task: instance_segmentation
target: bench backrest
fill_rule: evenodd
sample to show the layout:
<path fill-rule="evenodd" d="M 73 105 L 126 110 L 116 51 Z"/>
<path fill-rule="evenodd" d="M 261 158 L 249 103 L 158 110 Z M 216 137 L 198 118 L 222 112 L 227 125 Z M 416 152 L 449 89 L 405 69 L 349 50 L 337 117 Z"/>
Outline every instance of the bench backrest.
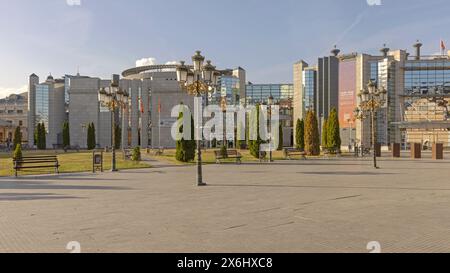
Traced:
<path fill-rule="evenodd" d="M 13 158 L 14 163 L 15 162 L 26 163 L 35 163 L 54 162 L 58 162 L 58 160 L 57 156 L 33 156 L 31 157 L 27 157 L 17 158 L 19 159 Z"/>

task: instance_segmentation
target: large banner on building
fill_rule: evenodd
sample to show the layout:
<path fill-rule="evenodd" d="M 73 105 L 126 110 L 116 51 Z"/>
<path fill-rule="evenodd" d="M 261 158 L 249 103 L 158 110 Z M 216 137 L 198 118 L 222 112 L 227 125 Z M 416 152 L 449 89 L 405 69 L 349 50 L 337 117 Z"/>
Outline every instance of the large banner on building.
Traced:
<path fill-rule="evenodd" d="M 340 62 L 339 81 L 339 116 L 340 124 L 341 128 L 351 128 L 353 121 L 353 112 L 357 106 L 356 97 L 357 93 L 356 86 L 356 60 L 349 60 Z"/>

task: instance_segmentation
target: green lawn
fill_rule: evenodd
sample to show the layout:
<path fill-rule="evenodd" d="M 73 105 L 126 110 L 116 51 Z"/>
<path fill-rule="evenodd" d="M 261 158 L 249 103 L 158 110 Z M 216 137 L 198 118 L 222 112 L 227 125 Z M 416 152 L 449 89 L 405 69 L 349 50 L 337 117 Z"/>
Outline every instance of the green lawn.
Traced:
<path fill-rule="evenodd" d="M 209 150 L 202 150 L 202 159 L 205 164 L 215 164 L 216 162 L 214 151 L 219 150 L 217 149 L 211 149 Z M 159 157 L 161 159 L 166 160 L 172 163 L 177 164 L 184 164 L 177 161 L 176 162 L 175 156 L 176 150 L 172 149 L 174 150 L 166 150 L 164 151 L 164 155 Z M 249 150 L 239 150 L 239 152 L 242 156 L 242 162 L 258 162 L 260 161 L 251 155 Z M 284 160 L 285 158 L 284 159 L 283 151 L 277 151 L 273 153 L 273 159 L 276 160 Z M 226 160 L 221 160 L 221 162 L 228 162 L 230 163 L 235 162 L 235 159 L 228 159 Z M 188 164 L 195 164 L 195 162 L 192 162 Z"/>
<path fill-rule="evenodd" d="M 24 156 L 43 155 L 52 155 L 57 154 L 60 165 L 60 173 L 66 173 L 87 172 L 92 171 L 92 152 L 71 152 L 65 153 L 61 151 L 56 152 L 54 151 L 33 151 L 31 152 L 24 152 Z M 14 173 L 12 160 L 10 154 L 2 153 L 0 156 L 0 176 L 12 176 Z M 123 156 L 121 152 L 117 152 L 117 165 L 118 169 L 132 169 L 151 168 L 149 164 L 143 162 L 139 163 L 130 161 L 124 161 Z M 50 168 L 49 169 L 31 170 L 27 170 L 19 172 L 19 175 L 41 174 L 49 174 L 54 173 L 54 169 Z M 104 153 L 104 170 L 111 170 L 111 153 Z"/>
<path fill-rule="evenodd" d="M 196 164 L 196 162 L 184 163 L 178 162 L 175 158 L 176 149 L 164 150 L 164 155 L 156 157 L 156 158 L 170 163 L 179 165 L 188 164 Z M 202 159 L 204 164 L 216 164 L 214 152 L 219 149 L 209 149 L 207 150 L 202 150 Z M 242 157 L 241 162 L 259 162 L 259 159 L 257 159 L 251 155 L 249 150 L 238 150 Z M 286 160 L 283 151 L 274 151 L 273 154 L 273 159 L 278 161 L 282 160 Z M 221 162 L 227 163 L 231 163 L 235 162 L 235 159 L 229 159 L 227 160 L 221 160 Z M 313 156 L 307 157 L 310 159 L 314 159 L 323 158 L 323 155 L 319 156 Z M 349 157 L 353 156 L 353 154 L 342 154 L 342 157 Z M 301 159 L 300 155 L 296 157 L 294 155 L 293 159 Z"/>

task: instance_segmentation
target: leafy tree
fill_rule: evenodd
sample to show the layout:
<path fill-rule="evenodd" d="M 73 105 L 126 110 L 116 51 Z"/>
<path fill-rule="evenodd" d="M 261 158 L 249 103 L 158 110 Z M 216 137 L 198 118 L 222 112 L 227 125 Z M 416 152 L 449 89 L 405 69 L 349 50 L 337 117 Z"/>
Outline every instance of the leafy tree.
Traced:
<path fill-rule="evenodd" d="M 303 151 L 305 148 L 305 126 L 304 121 L 303 119 L 299 119 L 297 120 L 296 131 L 296 148 Z"/>
<path fill-rule="evenodd" d="M 13 142 L 14 148 L 14 150 L 17 146 L 22 144 L 22 137 L 21 128 L 19 127 L 18 126 L 15 130 Z"/>
<path fill-rule="evenodd" d="M 194 129 L 192 125 L 191 128 L 191 140 L 185 140 L 183 136 L 180 140 L 176 142 L 176 159 L 181 162 L 190 162 L 194 160 L 195 158 L 195 154 L 196 144 L 194 138 Z M 180 135 L 184 135 L 184 127 L 183 123 L 184 117 L 183 112 L 180 112 L 178 120 L 179 125 L 179 131 Z M 193 119 L 191 116 L 191 123 L 193 126 Z"/>
<path fill-rule="evenodd" d="M 314 111 L 308 111 L 307 116 L 305 123 L 305 152 L 310 156 L 315 156 L 320 155 L 320 145 L 319 134 L 318 123 L 316 115 Z"/>
<path fill-rule="evenodd" d="M 322 149 L 326 150 L 327 149 L 329 148 L 328 141 L 328 120 L 326 119 L 324 119 L 322 127 Z"/>
<path fill-rule="evenodd" d="M 63 125 L 63 133 L 62 131 L 63 139 L 63 147 L 66 148 L 70 147 L 70 131 L 69 124 L 66 120 Z"/>
<path fill-rule="evenodd" d="M 340 131 L 340 127 L 338 114 L 336 109 L 334 108 L 333 108 L 330 115 L 327 125 L 327 140 L 328 148 L 330 148 L 335 153 L 340 151 L 342 140 L 341 142 Z"/>

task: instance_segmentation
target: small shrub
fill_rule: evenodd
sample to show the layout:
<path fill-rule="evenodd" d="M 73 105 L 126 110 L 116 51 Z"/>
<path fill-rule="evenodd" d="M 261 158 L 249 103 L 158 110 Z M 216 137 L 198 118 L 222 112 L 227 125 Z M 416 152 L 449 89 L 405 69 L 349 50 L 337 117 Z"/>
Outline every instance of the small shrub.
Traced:
<path fill-rule="evenodd" d="M 135 147 L 132 152 L 132 153 L 131 157 L 132 161 L 137 161 L 135 162 L 141 161 L 141 152 L 140 147 Z"/>

